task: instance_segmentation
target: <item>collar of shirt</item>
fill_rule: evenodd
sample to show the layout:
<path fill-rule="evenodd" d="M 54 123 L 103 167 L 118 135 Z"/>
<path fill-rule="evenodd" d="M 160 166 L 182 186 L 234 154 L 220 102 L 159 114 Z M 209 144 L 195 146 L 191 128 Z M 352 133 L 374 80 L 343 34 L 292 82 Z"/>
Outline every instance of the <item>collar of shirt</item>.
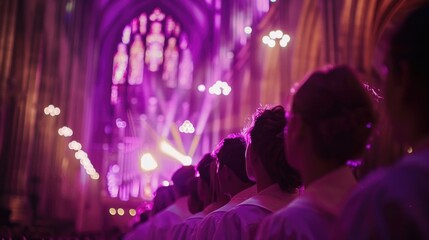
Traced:
<path fill-rule="evenodd" d="M 357 184 L 356 180 L 350 168 L 346 166 L 344 166 L 334 170 L 315 181 L 307 187 L 302 195 L 302 198 L 307 199 L 314 203 L 320 209 L 326 212 L 335 216 L 338 216 L 347 197 L 351 192 Z"/>
<path fill-rule="evenodd" d="M 222 205 L 218 203 L 215 202 L 210 204 L 203 210 L 204 215 L 206 215 L 210 213 L 223 206 L 224 205 Z"/>
<path fill-rule="evenodd" d="M 186 218 L 192 215 L 189 212 L 187 204 L 188 196 L 184 196 L 186 197 L 181 197 L 176 200 L 173 204 L 165 209 L 166 212 L 171 212 L 181 217 L 182 218 Z"/>
<path fill-rule="evenodd" d="M 214 211 L 212 212 L 224 212 L 229 211 L 229 210 L 245 200 L 253 196 L 257 193 L 257 190 L 256 185 L 255 185 L 243 190 L 232 197 L 230 201 L 222 207 L 221 207 Z"/>
<path fill-rule="evenodd" d="M 278 184 L 273 184 L 268 187 L 262 191 L 241 203 L 238 205 L 255 205 L 265 209 L 271 212 L 275 212 L 280 209 L 284 207 L 298 196 L 298 193 L 289 193 L 282 191 Z"/>

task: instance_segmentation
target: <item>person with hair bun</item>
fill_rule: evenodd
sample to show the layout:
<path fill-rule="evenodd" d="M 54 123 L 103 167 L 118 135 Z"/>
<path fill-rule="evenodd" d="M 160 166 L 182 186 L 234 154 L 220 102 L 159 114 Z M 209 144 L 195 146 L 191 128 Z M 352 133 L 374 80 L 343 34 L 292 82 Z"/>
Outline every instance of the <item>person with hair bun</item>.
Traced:
<path fill-rule="evenodd" d="M 390 43 L 390 49 L 386 56 L 388 72 L 384 88 L 386 112 L 392 125 L 395 139 L 406 144 L 407 153 L 392 166 L 388 168 L 382 168 L 368 175 L 359 185 L 348 202 L 338 223 L 337 239 L 414 239 L 429 239 L 429 81 L 429 6 L 427 2 L 413 11 L 405 20 L 393 36 Z"/>
<path fill-rule="evenodd" d="M 259 225 L 263 219 L 287 205 L 298 196 L 298 190 L 301 186 L 301 179 L 297 171 L 289 166 L 285 157 L 283 132 L 286 124 L 285 111 L 282 106 L 277 106 L 270 108 L 262 108 L 257 110 L 253 117 L 253 121 L 247 132 L 247 142 L 246 161 L 247 175 L 256 182 L 257 191 L 256 195 L 241 203 L 234 208 L 227 212 L 220 222 L 213 239 L 255 239 Z"/>
<path fill-rule="evenodd" d="M 290 112 L 288 116 L 288 125 L 285 129 L 287 158 L 290 165 L 299 171 L 302 178 L 305 189 L 303 194 L 287 206 L 265 220 L 259 230 L 257 239 L 316 239 L 320 240 L 329 239 L 336 219 L 339 214 L 346 199 L 357 184 L 351 169 L 345 164 L 349 160 L 360 158 L 363 154 L 371 131 L 371 127 L 375 118 L 370 97 L 361 83 L 351 69 L 345 66 L 338 66 L 326 70 L 313 72 L 300 87 L 294 96 Z"/>

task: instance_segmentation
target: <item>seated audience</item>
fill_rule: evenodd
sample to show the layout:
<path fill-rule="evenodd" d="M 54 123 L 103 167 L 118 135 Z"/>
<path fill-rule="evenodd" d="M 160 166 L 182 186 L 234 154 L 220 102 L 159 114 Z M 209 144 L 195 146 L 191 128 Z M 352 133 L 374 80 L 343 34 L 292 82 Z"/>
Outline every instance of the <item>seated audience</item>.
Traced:
<path fill-rule="evenodd" d="M 336 218 L 339 214 L 346 199 L 357 184 L 351 170 L 346 165 L 346 161 L 360 158 L 364 152 L 374 118 L 371 98 L 357 77 L 348 67 L 340 66 L 324 71 L 316 71 L 302 84 L 294 96 L 290 112 L 288 116 L 288 125 L 286 129 L 286 138 L 287 158 L 290 165 L 299 171 L 305 187 L 304 193 L 286 207 L 266 219 L 259 229 L 258 239 L 330 239 Z"/>
<path fill-rule="evenodd" d="M 387 58 L 387 66 L 389 70 L 385 84 L 385 103 L 388 116 L 393 126 L 395 138 L 408 145 L 411 153 L 404 156 L 392 167 L 378 170 L 370 175 L 359 185 L 346 206 L 338 223 L 337 239 L 429 239 L 429 117 L 429 14 L 429 5 L 427 4 L 407 17 L 403 24 L 393 36 Z"/>
<path fill-rule="evenodd" d="M 281 105 L 276 107 L 265 109 L 259 109 L 254 115 L 252 124 L 247 132 L 247 138 L 248 142 L 246 154 L 246 160 L 247 174 L 252 180 L 256 181 L 257 191 L 259 193 L 239 204 L 225 215 L 220 222 L 213 239 L 255 239 L 258 228 L 263 219 L 287 205 L 298 196 L 298 188 L 301 187 L 301 180 L 298 172 L 290 167 L 285 157 L 283 131 L 286 124 L 285 111 Z"/>

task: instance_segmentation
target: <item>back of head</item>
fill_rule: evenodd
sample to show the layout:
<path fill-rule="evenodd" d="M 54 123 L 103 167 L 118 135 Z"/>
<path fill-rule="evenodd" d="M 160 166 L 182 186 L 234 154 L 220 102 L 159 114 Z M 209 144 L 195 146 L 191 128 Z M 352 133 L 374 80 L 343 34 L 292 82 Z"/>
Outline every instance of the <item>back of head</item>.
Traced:
<path fill-rule="evenodd" d="M 248 177 L 246 172 L 245 159 L 246 143 L 243 135 L 239 134 L 232 134 L 227 137 L 223 140 L 221 142 L 215 151 L 214 155 L 215 154 L 218 160 L 220 166 L 225 165 L 232 170 L 235 175 L 243 182 L 252 183 L 252 182 Z"/>
<path fill-rule="evenodd" d="M 175 188 L 179 196 L 179 197 L 189 195 L 189 184 L 188 184 L 191 179 L 195 177 L 195 170 L 194 166 L 190 165 L 192 166 L 183 166 L 180 168 L 173 174 L 172 179 Z"/>
<path fill-rule="evenodd" d="M 143 212 L 139 215 L 139 223 L 144 223 L 148 221 L 149 220 L 150 212 L 151 211 L 147 211 L 147 210 Z"/>
<path fill-rule="evenodd" d="M 429 4 L 427 3 L 409 15 L 391 39 L 391 44 L 388 59 L 390 64 L 389 69 L 391 77 L 387 80 L 394 82 L 392 84 L 398 84 L 400 77 L 404 74 L 404 70 L 408 71 L 406 81 L 401 83 L 405 92 L 405 104 L 409 110 L 411 109 L 417 119 L 416 123 L 419 123 L 418 130 L 422 134 L 429 134 L 429 125 L 426 123 L 429 122 L 429 62 Z M 403 64 L 407 64 L 407 69 L 404 69 Z M 394 98 L 398 96 L 391 96 Z"/>
<path fill-rule="evenodd" d="M 155 196 L 153 200 L 153 205 L 151 213 L 154 215 L 168 207 L 170 205 L 174 203 L 175 199 L 174 187 L 172 186 L 161 186 L 155 191 Z"/>
<path fill-rule="evenodd" d="M 292 110 L 293 114 L 298 114 L 309 128 L 311 132 L 313 140 L 313 144 L 316 155 L 323 159 L 334 161 L 339 164 L 345 163 L 347 160 L 359 158 L 364 151 L 366 143 L 371 132 L 371 126 L 375 119 L 371 99 L 363 86 L 351 69 L 345 66 L 339 66 L 325 71 L 317 71 L 310 75 L 298 90 L 294 97 L 292 105 Z"/>
<path fill-rule="evenodd" d="M 197 171 L 199 172 L 200 178 L 208 185 L 206 186 L 210 186 L 210 167 L 213 162 L 215 162 L 215 158 L 209 153 L 206 153 L 200 161 L 197 166 Z"/>
<path fill-rule="evenodd" d="M 189 186 L 189 190 L 190 192 L 188 200 L 188 208 L 190 212 L 190 213 L 195 214 L 203 210 L 204 206 L 202 201 L 199 196 L 198 191 L 198 179 L 199 178 L 195 177 L 191 179 L 188 184 Z"/>
<path fill-rule="evenodd" d="M 282 106 L 276 106 L 272 108 L 260 109 L 254 114 L 252 124 L 247 131 L 249 136 L 253 152 L 257 155 L 265 169 L 270 176 L 272 181 L 279 184 L 282 189 L 288 192 L 295 192 L 302 184 L 299 174 L 296 170 L 289 166 L 286 159 L 284 144 L 284 136 L 283 132 L 286 125 L 285 111 Z"/>

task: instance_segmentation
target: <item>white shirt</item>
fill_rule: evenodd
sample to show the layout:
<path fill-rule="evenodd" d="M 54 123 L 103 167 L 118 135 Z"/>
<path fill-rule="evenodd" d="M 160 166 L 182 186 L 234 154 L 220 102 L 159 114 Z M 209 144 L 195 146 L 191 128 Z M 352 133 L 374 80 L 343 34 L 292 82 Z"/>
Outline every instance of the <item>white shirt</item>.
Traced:
<path fill-rule="evenodd" d="M 171 205 L 156 215 L 148 222 L 148 226 L 144 228 L 146 228 L 146 232 L 145 236 L 139 235 L 139 239 L 151 239 L 156 240 L 167 239 L 170 228 L 177 224 L 181 223 L 187 218 L 191 216 L 191 214 L 188 209 L 187 202 L 188 196 L 182 197 L 178 199 Z"/>
<path fill-rule="evenodd" d="M 256 185 L 248 188 L 240 192 L 233 196 L 229 202 L 222 207 L 214 211 L 206 216 L 194 231 L 194 234 L 192 235 L 192 239 L 201 240 L 212 239 L 217 227 L 219 222 L 226 212 L 245 200 L 256 194 Z"/>
<path fill-rule="evenodd" d="M 331 231 L 336 219 L 340 212 L 346 199 L 356 185 L 356 181 L 350 169 L 346 166 L 334 170 L 310 184 L 306 189 L 302 195 L 293 201 L 286 207 L 266 219 L 259 228 L 257 239 L 294 239 L 319 240 L 330 239 Z"/>
<path fill-rule="evenodd" d="M 224 217 L 221 220 L 214 235 L 214 239 L 255 239 L 259 225 L 263 219 L 275 212 L 284 207 L 296 198 L 299 194 L 292 194 L 282 191 L 278 184 L 273 184 L 259 193 L 241 203 L 226 213 Z"/>
<path fill-rule="evenodd" d="M 429 149 L 404 156 L 394 167 L 379 170 L 368 176 L 356 189 L 347 204 L 338 222 L 337 239 L 429 239 Z"/>

